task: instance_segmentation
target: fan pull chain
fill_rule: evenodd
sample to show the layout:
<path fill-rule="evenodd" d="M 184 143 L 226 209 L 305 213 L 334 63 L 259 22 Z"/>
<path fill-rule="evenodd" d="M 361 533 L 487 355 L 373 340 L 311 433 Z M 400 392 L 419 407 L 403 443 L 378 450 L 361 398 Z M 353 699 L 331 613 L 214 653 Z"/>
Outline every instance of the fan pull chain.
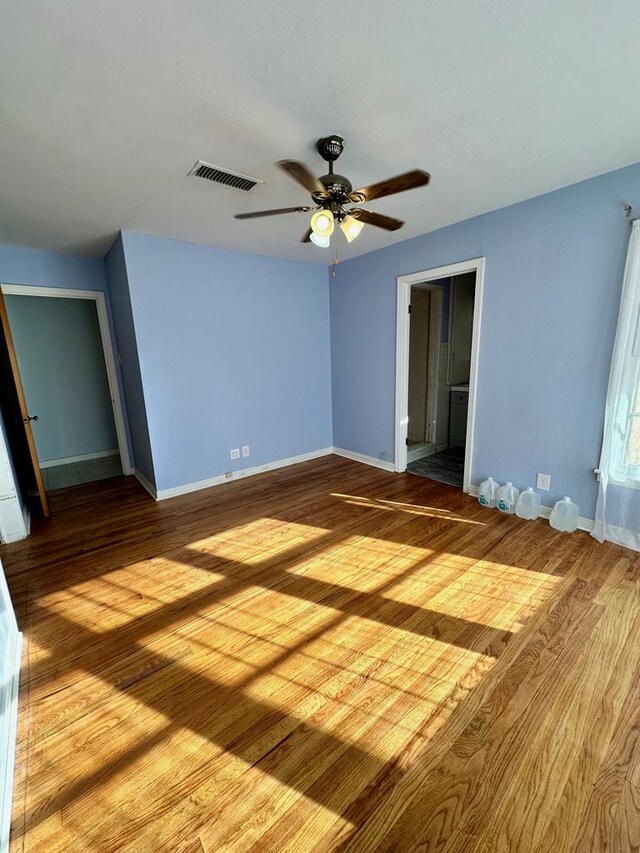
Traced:
<path fill-rule="evenodd" d="M 339 263 L 339 260 L 337 256 L 337 251 L 336 251 L 333 263 L 332 272 L 332 277 L 334 278 L 336 277 L 336 273 L 337 267 Z"/>

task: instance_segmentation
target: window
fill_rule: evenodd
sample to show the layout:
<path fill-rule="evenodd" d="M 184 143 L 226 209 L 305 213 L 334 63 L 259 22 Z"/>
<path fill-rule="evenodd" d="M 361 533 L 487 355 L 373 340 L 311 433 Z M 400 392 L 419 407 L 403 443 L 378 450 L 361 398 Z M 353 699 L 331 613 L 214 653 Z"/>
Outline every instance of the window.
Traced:
<path fill-rule="evenodd" d="M 601 542 L 608 540 L 640 552 L 640 220 L 634 220 L 626 263 L 620 308 L 605 410 L 604 434 L 599 469 L 600 473 L 593 536 Z"/>

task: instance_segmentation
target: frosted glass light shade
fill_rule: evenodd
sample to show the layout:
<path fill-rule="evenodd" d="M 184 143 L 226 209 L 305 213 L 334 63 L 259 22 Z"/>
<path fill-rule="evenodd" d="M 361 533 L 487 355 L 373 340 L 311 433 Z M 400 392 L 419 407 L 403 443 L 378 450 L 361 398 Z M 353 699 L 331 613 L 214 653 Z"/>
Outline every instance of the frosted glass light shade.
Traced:
<path fill-rule="evenodd" d="M 310 224 L 313 232 L 320 237 L 330 237 L 334 230 L 335 225 L 333 215 L 330 210 L 321 209 L 317 211 L 312 216 Z"/>
<path fill-rule="evenodd" d="M 345 215 L 339 224 L 348 242 L 351 243 L 359 234 L 364 226 L 364 224 L 350 215 Z"/>
<path fill-rule="evenodd" d="M 322 248 L 329 248 L 330 244 L 330 239 L 327 235 L 326 237 L 320 236 L 313 232 L 312 232 L 310 236 L 310 240 L 316 245 Z"/>

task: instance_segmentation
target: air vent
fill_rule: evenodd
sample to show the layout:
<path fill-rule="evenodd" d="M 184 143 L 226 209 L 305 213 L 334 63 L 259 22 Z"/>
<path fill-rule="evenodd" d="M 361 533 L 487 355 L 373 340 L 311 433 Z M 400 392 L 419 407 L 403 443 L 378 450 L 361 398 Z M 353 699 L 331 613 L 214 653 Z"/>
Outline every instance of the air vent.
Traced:
<path fill-rule="evenodd" d="M 219 167 L 199 160 L 195 164 L 188 174 L 194 176 L 246 192 L 250 191 L 258 184 L 264 183 L 262 180 L 225 169 Z"/>

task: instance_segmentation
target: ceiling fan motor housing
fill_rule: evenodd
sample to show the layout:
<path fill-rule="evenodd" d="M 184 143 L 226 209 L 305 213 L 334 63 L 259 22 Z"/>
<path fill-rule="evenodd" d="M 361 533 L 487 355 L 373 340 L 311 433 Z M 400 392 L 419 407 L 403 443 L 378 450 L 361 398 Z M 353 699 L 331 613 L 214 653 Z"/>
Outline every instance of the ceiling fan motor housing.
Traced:
<path fill-rule="evenodd" d="M 318 179 L 326 189 L 328 197 L 323 193 L 312 194 L 314 201 L 318 204 L 328 207 L 335 203 L 339 206 L 347 203 L 352 192 L 352 184 L 345 176 L 331 173 L 318 177 Z"/>

